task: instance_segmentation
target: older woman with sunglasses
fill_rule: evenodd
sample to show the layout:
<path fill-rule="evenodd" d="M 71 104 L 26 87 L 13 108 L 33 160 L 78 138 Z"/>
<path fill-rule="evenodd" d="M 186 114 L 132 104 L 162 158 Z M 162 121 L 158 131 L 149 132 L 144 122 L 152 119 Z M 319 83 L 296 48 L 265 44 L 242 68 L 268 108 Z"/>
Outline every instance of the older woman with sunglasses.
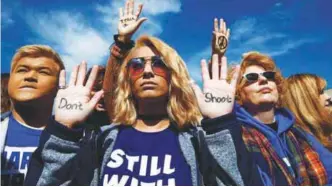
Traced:
<path fill-rule="evenodd" d="M 280 106 L 280 95 L 282 92 L 283 79 L 273 60 L 268 56 L 255 52 L 250 52 L 244 55 L 241 65 L 239 79 L 236 94 L 238 103 L 235 107 L 235 112 L 238 123 L 242 128 L 242 138 L 245 143 L 247 148 L 252 154 L 259 169 L 261 177 L 266 185 L 321 185 L 332 184 L 332 155 L 315 139 L 310 138 L 303 130 L 295 125 L 294 115 Z"/>

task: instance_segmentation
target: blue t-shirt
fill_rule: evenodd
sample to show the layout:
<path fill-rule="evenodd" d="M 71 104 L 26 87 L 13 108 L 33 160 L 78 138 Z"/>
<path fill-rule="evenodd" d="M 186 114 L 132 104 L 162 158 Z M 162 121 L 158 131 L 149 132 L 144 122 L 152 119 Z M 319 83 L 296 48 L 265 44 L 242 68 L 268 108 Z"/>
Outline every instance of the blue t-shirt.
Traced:
<path fill-rule="evenodd" d="M 41 134 L 42 129 L 33 128 L 26 125 L 20 123 L 16 120 L 10 114 L 8 123 L 8 127 L 4 149 L 4 151 L 1 156 L 1 185 L 23 185 L 24 179 L 27 172 L 29 161 L 32 154 L 39 145 L 39 138 Z"/>
<path fill-rule="evenodd" d="M 186 186 L 192 185 L 191 178 L 190 167 L 186 162 L 180 147 L 178 137 L 178 133 L 170 127 L 162 131 L 153 133 L 140 132 L 132 127 L 120 127 L 118 136 L 115 142 L 111 157 L 105 167 L 100 185 L 108 186 L 111 185 L 116 186 L 120 185 L 133 186 L 143 185 L 168 186 L 166 185 L 173 186 L 177 185 Z"/>

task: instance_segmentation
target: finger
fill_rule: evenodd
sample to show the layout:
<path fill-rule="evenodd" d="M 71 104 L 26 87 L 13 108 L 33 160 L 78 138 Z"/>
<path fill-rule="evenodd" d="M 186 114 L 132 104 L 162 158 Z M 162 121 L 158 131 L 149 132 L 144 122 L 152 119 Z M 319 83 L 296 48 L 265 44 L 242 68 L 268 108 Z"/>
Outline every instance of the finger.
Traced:
<path fill-rule="evenodd" d="M 134 0 L 131 0 L 129 6 L 129 13 L 130 15 L 134 15 Z"/>
<path fill-rule="evenodd" d="M 137 23 L 137 28 L 140 27 L 140 26 L 143 22 L 147 20 L 147 18 L 145 17 L 141 18 L 140 18 Z"/>
<path fill-rule="evenodd" d="M 220 79 L 222 80 L 226 80 L 227 76 L 227 59 L 224 55 L 221 60 L 221 72 Z"/>
<path fill-rule="evenodd" d="M 91 109 L 95 108 L 95 107 L 99 101 L 102 97 L 104 93 L 104 92 L 105 91 L 101 90 L 97 92 L 96 92 L 89 102 L 89 104 L 88 104 Z"/>
<path fill-rule="evenodd" d="M 91 90 L 95 82 L 98 72 L 99 69 L 97 65 L 94 65 L 92 69 L 89 77 L 85 86 L 86 87 L 90 90 Z"/>
<path fill-rule="evenodd" d="M 219 24 L 220 24 L 219 27 L 220 25 L 219 32 L 223 32 L 224 28 L 222 27 L 224 26 L 223 22 L 224 22 L 222 18 L 221 17 Z"/>
<path fill-rule="evenodd" d="M 218 67 L 219 65 L 218 60 L 218 56 L 217 54 L 213 54 L 212 59 L 212 79 L 217 80 L 219 79 L 219 67 Z"/>
<path fill-rule="evenodd" d="M 218 19 L 216 17 L 214 20 L 214 31 L 217 32 L 218 32 L 219 28 L 218 30 Z"/>
<path fill-rule="evenodd" d="M 208 70 L 207 64 L 205 59 L 202 59 L 201 62 L 201 71 L 202 75 L 203 83 L 206 83 L 209 79 L 210 81 L 210 78 Z"/>
<path fill-rule="evenodd" d="M 230 32 L 230 29 L 227 29 L 226 36 L 226 37 L 229 41 Z"/>
<path fill-rule="evenodd" d="M 136 13 L 136 20 L 140 15 L 142 11 L 143 5 L 144 4 L 139 4 L 138 9 Z"/>
<path fill-rule="evenodd" d="M 83 60 L 79 68 L 77 78 L 76 85 L 83 85 L 85 78 L 87 70 L 87 63 L 84 61 Z"/>
<path fill-rule="evenodd" d="M 199 98 L 202 98 L 203 94 L 203 93 L 200 87 L 192 80 L 190 83 L 191 86 L 195 94 L 197 99 L 199 100 Z"/>
<path fill-rule="evenodd" d="M 116 57 L 120 57 L 121 54 L 117 51 L 113 50 L 111 52 L 112 56 Z"/>
<path fill-rule="evenodd" d="M 126 2 L 125 9 L 125 15 L 129 15 L 129 14 L 130 0 L 129 0 Z"/>
<path fill-rule="evenodd" d="M 112 50 L 113 50 L 117 52 L 121 52 L 121 50 L 117 45 L 113 45 Z"/>
<path fill-rule="evenodd" d="M 69 85 L 67 86 L 75 86 L 78 72 L 79 65 L 75 65 L 73 68 L 70 78 Z"/>
<path fill-rule="evenodd" d="M 61 70 L 60 72 L 59 79 L 59 87 L 65 87 L 66 85 L 66 74 L 65 70 Z"/>
<path fill-rule="evenodd" d="M 119 8 L 119 19 L 122 19 L 124 15 L 123 10 L 123 8 Z"/>
<path fill-rule="evenodd" d="M 227 31 L 226 27 L 226 23 L 227 22 L 223 21 L 223 29 L 222 31 L 225 35 L 226 33 L 226 29 Z"/>
<path fill-rule="evenodd" d="M 240 67 L 237 65 L 235 68 L 232 78 L 231 83 L 231 85 L 234 89 L 235 91 L 237 84 L 238 80 L 240 71 Z"/>

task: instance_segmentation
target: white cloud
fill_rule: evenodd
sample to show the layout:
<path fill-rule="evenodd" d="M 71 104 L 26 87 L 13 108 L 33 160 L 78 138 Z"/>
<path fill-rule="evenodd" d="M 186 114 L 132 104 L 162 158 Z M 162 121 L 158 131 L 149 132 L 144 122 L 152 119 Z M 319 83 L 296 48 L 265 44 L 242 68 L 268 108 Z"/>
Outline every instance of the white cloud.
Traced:
<path fill-rule="evenodd" d="M 50 45 L 59 52 L 65 64 L 67 72 L 70 72 L 73 66 L 79 63 L 83 60 L 86 60 L 90 66 L 93 64 L 105 64 L 108 56 L 108 48 L 112 41 L 110 41 L 112 36 L 117 32 L 118 16 L 118 8 L 123 7 L 126 1 L 124 0 L 109 1 L 109 4 L 98 4 L 95 8 L 101 19 L 101 24 L 98 25 L 98 29 L 92 27 L 89 21 L 98 21 L 98 15 L 97 13 L 96 18 L 90 19 L 81 13 L 73 11 L 69 12 L 63 11 L 51 11 L 46 13 L 30 12 L 26 14 L 25 18 L 32 31 L 36 33 L 37 37 L 34 41 Z M 156 16 L 166 13 L 178 13 L 181 9 L 181 4 L 179 0 L 169 0 L 165 1 L 153 0 L 137 0 L 136 7 L 140 1 L 144 3 L 143 11 L 141 17 L 147 15 L 148 19 L 137 32 L 138 35 L 144 33 L 152 35 L 159 35 L 162 31 L 162 27 L 160 22 L 156 21 Z"/>
<path fill-rule="evenodd" d="M 1 28 L 3 29 L 13 24 L 14 24 L 14 20 L 12 19 L 12 15 L 11 10 L 10 10 L 6 8 L 2 7 L 1 13 L 0 17 L 1 15 Z"/>
<path fill-rule="evenodd" d="M 156 17 L 161 14 L 168 13 L 177 13 L 181 11 L 181 4 L 180 0 L 136 0 L 135 3 L 135 12 L 139 3 L 143 3 L 143 9 L 140 17 L 148 17 L 148 19 L 137 32 L 137 35 L 144 34 L 142 33 L 153 35 L 159 35 L 162 31 L 161 24 Z M 125 6 L 125 0 L 118 0 L 116 1 L 110 1 L 109 5 L 104 5 L 98 4 L 95 9 L 102 14 L 102 20 L 107 26 L 109 34 L 112 35 L 117 32 L 117 27 L 119 15 L 118 14 L 118 9 Z"/>
<path fill-rule="evenodd" d="M 72 12 L 72 13 L 56 11 L 42 14 L 40 13 L 35 14 L 30 12 L 27 16 L 27 23 L 36 34 L 48 44 L 55 48 L 59 52 L 65 63 L 67 71 L 70 71 L 73 66 L 79 63 L 83 60 L 86 60 L 90 64 L 104 64 L 108 51 L 109 42 L 107 42 L 99 32 L 88 25 L 81 14 Z"/>
<path fill-rule="evenodd" d="M 279 7 L 283 5 L 281 4 L 283 3 L 279 2 L 274 5 L 277 7 Z"/>
<path fill-rule="evenodd" d="M 234 59 L 239 59 L 243 53 L 253 50 L 268 54 L 271 56 L 279 56 L 288 53 L 292 50 L 297 48 L 307 43 L 312 43 L 318 40 L 303 38 L 297 39 L 297 37 L 288 35 L 270 28 L 268 23 L 263 21 L 259 21 L 254 18 L 246 18 L 235 22 L 231 27 L 231 36 L 229 52 L 230 57 Z"/>

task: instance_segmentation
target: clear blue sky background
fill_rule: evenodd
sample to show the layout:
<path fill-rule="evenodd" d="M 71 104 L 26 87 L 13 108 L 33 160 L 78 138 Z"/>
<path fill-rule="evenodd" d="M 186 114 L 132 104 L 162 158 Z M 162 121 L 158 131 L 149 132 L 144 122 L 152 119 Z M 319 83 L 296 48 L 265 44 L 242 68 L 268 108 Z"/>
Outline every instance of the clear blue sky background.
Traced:
<path fill-rule="evenodd" d="M 148 5 L 148 0 L 137 1 L 144 2 L 143 15 L 149 18 L 138 34 L 146 33 L 160 38 L 176 49 L 186 62 L 192 76 L 196 81 L 200 81 L 200 69 L 199 62 L 201 58 L 208 58 L 210 54 L 210 44 L 214 17 L 224 18 L 231 29 L 231 40 L 227 55 L 230 63 L 239 63 L 242 53 L 253 50 L 269 54 L 273 57 L 285 77 L 295 73 L 305 72 L 314 73 L 328 80 L 328 87 L 332 88 L 332 0 L 295 0 L 291 1 L 271 0 L 171 0 L 150 0 Z M 112 36 L 116 31 L 118 7 L 123 6 L 123 0 L 28 0 L 2 0 L 1 21 L 1 72 L 9 72 L 11 59 L 16 49 L 23 45 L 30 44 L 46 44 L 56 49 L 65 61 L 67 70 L 82 60 L 87 60 L 89 64 L 105 64 L 108 54 L 108 46 L 113 43 Z"/>

